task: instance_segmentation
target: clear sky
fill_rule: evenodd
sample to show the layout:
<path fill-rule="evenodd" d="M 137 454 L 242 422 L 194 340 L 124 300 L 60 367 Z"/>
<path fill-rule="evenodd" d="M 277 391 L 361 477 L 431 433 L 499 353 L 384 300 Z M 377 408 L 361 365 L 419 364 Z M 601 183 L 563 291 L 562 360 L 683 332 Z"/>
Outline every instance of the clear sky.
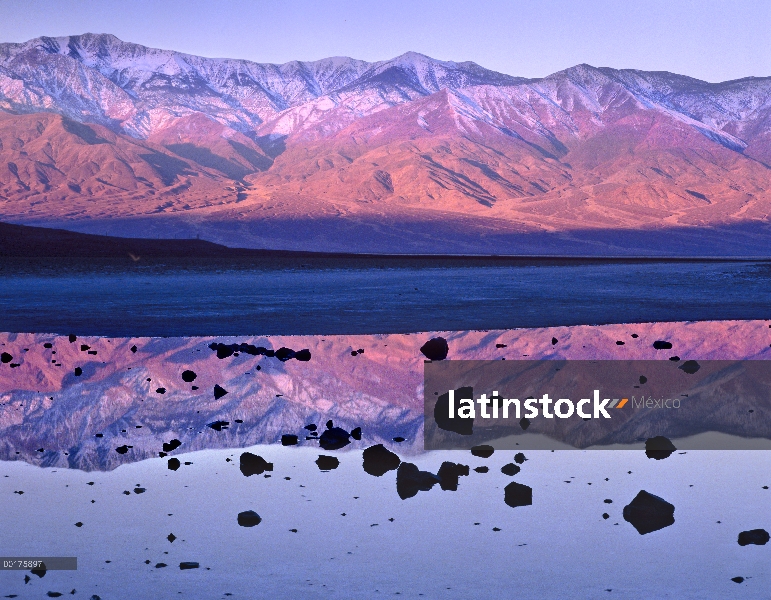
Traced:
<path fill-rule="evenodd" d="M 540 77 L 576 64 L 670 71 L 712 81 L 771 75 L 771 0 L 286 0 L 0 0 L 0 41 L 23 41 L 43 35 L 54 36 L 88 32 L 112 33 L 124 40 L 211 57 L 229 57 L 276 63 L 346 55 L 370 61 L 387 59 L 411 50 L 444 60 L 471 60 L 493 70 L 519 76 Z"/>

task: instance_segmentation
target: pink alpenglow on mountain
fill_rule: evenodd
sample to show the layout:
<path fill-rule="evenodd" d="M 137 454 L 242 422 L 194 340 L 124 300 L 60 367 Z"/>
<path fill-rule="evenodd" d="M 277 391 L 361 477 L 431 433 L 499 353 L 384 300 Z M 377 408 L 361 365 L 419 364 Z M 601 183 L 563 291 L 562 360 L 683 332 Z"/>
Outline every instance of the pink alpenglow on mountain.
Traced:
<path fill-rule="evenodd" d="M 279 65 L 200 57 L 123 42 L 113 36 L 88 34 L 0 45 L 0 219 L 17 223 L 56 226 L 84 232 L 144 237 L 197 237 L 233 246 L 359 252 L 573 254 L 766 255 L 769 242 L 768 204 L 771 181 L 771 78 L 751 78 L 714 84 L 670 73 L 577 66 L 537 80 L 495 73 L 471 62 L 443 62 L 413 52 L 375 64 L 343 57 Z"/>

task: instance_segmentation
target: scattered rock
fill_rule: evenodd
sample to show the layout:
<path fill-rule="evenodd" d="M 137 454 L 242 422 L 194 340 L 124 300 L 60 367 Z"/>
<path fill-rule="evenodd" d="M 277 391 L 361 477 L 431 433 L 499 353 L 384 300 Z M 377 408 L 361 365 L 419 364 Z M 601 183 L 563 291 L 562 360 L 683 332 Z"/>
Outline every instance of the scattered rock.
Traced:
<path fill-rule="evenodd" d="M 329 471 L 335 469 L 339 466 L 339 459 L 333 456 L 319 455 L 318 459 L 315 461 L 320 471 Z"/>
<path fill-rule="evenodd" d="M 171 441 L 167 443 L 163 443 L 163 451 L 168 453 L 173 451 L 177 448 L 181 446 L 181 442 L 177 439 L 172 439 Z"/>
<path fill-rule="evenodd" d="M 116 447 L 116 452 L 120 454 L 125 454 L 128 452 L 129 448 L 127 445 L 123 445 L 117 448 Z"/>
<path fill-rule="evenodd" d="M 398 496 L 403 500 L 415 496 L 420 491 L 429 491 L 436 483 L 440 483 L 439 477 L 429 472 L 419 470 L 417 466 L 411 463 L 406 462 L 402 462 L 397 471 L 396 483 Z"/>
<path fill-rule="evenodd" d="M 504 501 L 508 506 L 513 507 L 527 506 L 532 505 L 532 488 L 528 486 L 514 482 L 507 485 L 504 489 Z"/>
<path fill-rule="evenodd" d="M 442 464 L 437 473 L 437 475 L 440 480 L 440 486 L 443 491 L 457 491 L 460 476 L 468 476 L 470 472 L 469 470 L 469 466 L 445 461 Z"/>
<path fill-rule="evenodd" d="M 357 427 L 352 430 L 351 431 L 351 437 L 358 441 L 361 440 L 362 431 L 360 427 Z"/>
<path fill-rule="evenodd" d="M 524 454 L 525 453 L 520 452 L 516 454 L 515 453 L 514 461 L 518 464 L 522 464 L 527 460 Z"/>
<path fill-rule="evenodd" d="M 200 567 L 198 562 L 180 562 L 179 566 L 180 570 L 196 569 Z"/>
<path fill-rule="evenodd" d="M 243 475 L 247 477 L 254 475 L 258 475 L 262 474 L 266 471 L 273 471 L 273 463 L 269 463 L 260 456 L 247 452 L 243 452 L 240 457 L 240 469 Z"/>
<path fill-rule="evenodd" d="M 731 582 L 732 581 L 738 584 L 742 583 L 744 580 L 744 578 L 740 576 L 735 577 L 731 578 Z"/>
<path fill-rule="evenodd" d="M 473 456 L 484 458 L 488 458 L 493 455 L 494 451 L 493 447 L 489 445 L 478 445 L 472 447 L 470 451 Z"/>
<path fill-rule="evenodd" d="M 645 450 L 646 455 L 649 459 L 662 460 L 667 458 L 677 450 L 671 441 L 667 438 L 663 436 L 658 436 L 646 439 Z"/>
<path fill-rule="evenodd" d="M 81 367 L 76 367 L 74 370 L 74 375 L 77 376 L 81 376 L 83 372 Z"/>
<path fill-rule="evenodd" d="M 556 345 L 558 343 L 558 339 L 555 337 L 553 337 L 551 341 L 552 346 L 553 345 Z"/>
<path fill-rule="evenodd" d="M 213 393 L 215 400 L 217 400 L 228 394 L 228 391 L 223 388 L 219 385 L 215 384 L 214 388 Z"/>
<path fill-rule="evenodd" d="M 660 340 L 656 340 L 653 344 L 653 348 L 657 350 L 662 350 L 671 349 L 673 344 L 667 341 Z"/>
<path fill-rule="evenodd" d="M 13 360 L 13 356 L 9 353 L 7 352 L 3 352 L 0 356 L 0 362 L 4 363 L 5 364 L 9 363 Z"/>
<path fill-rule="evenodd" d="M 216 431 L 221 431 L 229 428 L 230 422 L 226 421 L 219 420 L 208 424 L 206 426 Z"/>
<path fill-rule="evenodd" d="M 282 446 L 289 446 L 298 444 L 298 435 L 284 434 L 281 439 Z"/>
<path fill-rule="evenodd" d="M 684 371 L 687 374 L 694 374 L 701 368 L 698 362 L 694 360 L 687 360 L 681 365 L 677 368 Z"/>
<path fill-rule="evenodd" d="M 324 431 L 319 438 L 319 444 L 322 449 L 330 451 L 331 450 L 338 450 L 350 444 L 350 434 L 341 428 L 337 427 L 333 427 Z"/>
<path fill-rule="evenodd" d="M 184 370 L 181 376 L 183 381 L 187 383 L 190 383 L 194 381 L 197 377 L 197 375 L 194 371 L 190 370 Z"/>
<path fill-rule="evenodd" d="M 429 340 L 420 348 L 420 352 L 430 360 L 435 361 L 440 361 L 446 359 L 449 349 L 446 339 L 442 337 L 437 337 Z"/>
<path fill-rule="evenodd" d="M 519 473 L 521 469 L 519 466 L 513 463 L 508 463 L 501 468 L 502 473 L 508 476 L 513 476 Z"/>
<path fill-rule="evenodd" d="M 766 530 L 762 529 L 753 529 L 755 530 L 743 531 L 738 536 L 738 543 L 740 546 L 753 545 L 765 545 L 771 538 Z"/>
<path fill-rule="evenodd" d="M 484 474 L 489 472 L 489 468 L 486 466 L 481 466 L 474 468 L 474 470 L 475 472 Z"/>
<path fill-rule="evenodd" d="M 260 516 L 255 512 L 251 510 L 247 510 L 249 511 L 240 512 L 237 517 L 237 521 L 239 526 L 246 527 L 253 527 L 259 524 L 262 520 Z"/>
<path fill-rule="evenodd" d="M 642 489 L 629 505 L 625 506 L 623 510 L 623 519 L 632 524 L 641 536 L 667 527 L 675 523 L 674 514 L 675 507 L 661 498 Z"/>
<path fill-rule="evenodd" d="M 368 448 L 363 451 L 363 468 L 366 473 L 373 476 L 380 477 L 389 471 L 398 469 L 401 462 L 400 458 L 396 454 L 391 452 L 381 444 L 377 444 Z"/>

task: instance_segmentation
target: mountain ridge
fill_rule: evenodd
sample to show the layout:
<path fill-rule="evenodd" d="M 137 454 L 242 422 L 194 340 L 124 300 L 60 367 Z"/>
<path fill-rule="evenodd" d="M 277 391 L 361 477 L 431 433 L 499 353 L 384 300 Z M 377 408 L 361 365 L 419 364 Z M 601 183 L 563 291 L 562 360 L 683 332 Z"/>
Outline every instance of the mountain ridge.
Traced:
<path fill-rule="evenodd" d="M 235 59 L 212 59 L 124 42 L 109 34 L 85 34 L 0 45 L 0 218 L 12 222 L 63 227 L 84 232 L 114 234 L 115 223 L 161 216 L 172 231 L 196 230 L 203 238 L 233 246 L 248 244 L 271 247 L 309 222 L 316 233 L 304 244 L 320 251 L 418 251 L 411 232 L 395 222 L 441 222 L 462 233 L 464 248 L 491 228 L 499 232 L 708 227 L 726 228 L 749 223 L 768 224 L 771 177 L 771 76 L 713 83 L 671 73 L 577 65 L 542 78 L 522 78 L 491 71 L 473 62 L 440 61 L 412 51 L 386 61 L 368 62 L 345 57 L 271 64 Z M 343 232 L 364 221 L 373 236 L 389 232 L 378 247 L 366 243 L 367 234 L 348 241 Z M 439 252 L 452 252 L 453 242 L 426 224 Z M 127 226 L 125 236 L 145 236 L 141 227 Z M 502 253 L 520 251 L 504 239 Z M 251 235 L 256 231 L 275 231 L 267 237 Z"/>

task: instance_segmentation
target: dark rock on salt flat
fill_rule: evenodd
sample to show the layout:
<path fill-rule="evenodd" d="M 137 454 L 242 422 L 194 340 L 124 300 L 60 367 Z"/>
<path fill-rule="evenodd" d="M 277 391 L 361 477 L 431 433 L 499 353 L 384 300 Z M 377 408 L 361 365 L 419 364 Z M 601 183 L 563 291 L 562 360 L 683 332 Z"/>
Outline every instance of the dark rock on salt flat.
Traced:
<path fill-rule="evenodd" d="M 77 376 L 81 376 L 83 372 L 82 368 L 80 367 L 76 367 L 74 370 L 74 375 Z"/>
<path fill-rule="evenodd" d="M 237 521 L 239 526 L 246 527 L 252 527 L 258 525 L 262 520 L 260 516 L 255 512 L 251 510 L 247 510 L 249 511 L 240 512 L 237 517 Z"/>
<path fill-rule="evenodd" d="M 145 492 L 146 490 L 146 488 L 141 487 L 137 487 L 133 490 L 135 494 L 141 494 Z"/>
<path fill-rule="evenodd" d="M 229 428 L 230 422 L 226 421 L 219 420 L 208 424 L 206 426 L 216 431 L 221 431 Z"/>
<path fill-rule="evenodd" d="M 519 423 L 522 430 L 527 430 L 528 426 L 529 428 L 530 422 L 528 418 L 523 417 L 520 421 Z"/>
<path fill-rule="evenodd" d="M 243 452 L 240 457 L 240 469 L 243 475 L 247 477 L 254 475 L 258 475 L 262 474 L 266 471 L 273 471 L 273 463 L 269 463 L 260 456 L 247 452 Z"/>
<path fill-rule="evenodd" d="M 298 435 L 284 434 L 281 439 L 282 446 L 289 446 L 298 444 Z"/>
<path fill-rule="evenodd" d="M 181 376 L 183 381 L 189 383 L 193 382 L 197 377 L 197 375 L 194 371 L 190 370 L 184 370 Z"/>
<path fill-rule="evenodd" d="M 396 454 L 391 452 L 381 444 L 377 444 L 368 448 L 363 451 L 363 470 L 370 475 L 378 477 L 383 475 L 389 471 L 398 469 L 401 462 L 400 458 Z"/>
<path fill-rule="evenodd" d="M 332 420 L 328 420 L 326 423 L 326 428 L 328 429 L 332 429 L 334 426 L 334 424 Z"/>
<path fill-rule="evenodd" d="M 521 469 L 519 466 L 513 463 L 508 463 L 501 468 L 502 473 L 508 476 L 513 476 L 519 473 Z"/>
<path fill-rule="evenodd" d="M 641 375 L 639 378 L 639 383 L 641 384 L 645 384 L 647 381 L 647 377 Z"/>
<path fill-rule="evenodd" d="M 478 473 L 487 473 L 489 472 L 489 468 L 486 466 L 481 466 L 474 468 L 474 471 Z"/>
<path fill-rule="evenodd" d="M 701 368 L 698 362 L 694 360 L 688 360 L 678 367 L 678 368 L 688 374 L 694 374 Z"/>
<path fill-rule="evenodd" d="M 483 458 L 488 458 L 493 455 L 494 451 L 493 447 L 489 445 L 479 445 L 473 446 L 470 450 L 472 455 Z"/>
<path fill-rule="evenodd" d="M 155 567 L 156 569 L 161 568 L 167 567 L 167 565 L 166 563 L 158 562 L 160 563 L 156 563 Z"/>
<path fill-rule="evenodd" d="M 171 441 L 167 443 L 163 443 L 163 451 L 168 453 L 173 451 L 177 448 L 181 446 L 181 442 L 177 439 L 172 439 Z"/>
<path fill-rule="evenodd" d="M 180 570 L 195 569 L 199 568 L 199 563 L 197 562 L 180 562 L 179 566 Z"/>
<path fill-rule="evenodd" d="M 166 393 L 166 389 L 164 387 L 160 387 L 156 389 L 156 393 L 160 394 L 164 394 Z"/>
<path fill-rule="evenodd" d="M 351 432 L 351 437 L 358 441 L 361 440 L 362 431 L 360 427 L 355 427 Z"/>
<path fill-rule="evenodd" d="M 339 459 L 333 456 L 319 455 L 316 461 L 315 461 L 320 471 L 329 471 L 335 469 L 339 466 Z"/>
<path fill-rule="evenodd" d="M 398 436 L 392 438 L 392 440 L 397 443 L 401 443 L 405 441 L 406 441 L 404 437 Z"/>
<path fill-rule="evenodd" d="M 343 448 L 350 443 L 350 434 L 346 431 L 337 427 L 333 427 L 324 431 L 319 438 L 319 444 L 322 449 L 327 450 L 335 450 Z"/>
<path fill-rule="evenodd" d="M 51 349 L 53 346 L 54 345 L 50 342 L 47 342 L 43 344 L 44 348 Z"/>
<path fill-rule="evenodd" d="M 645 451 L 646 455 L 649 459 L 662 460 L 667 458 L 677 450 L 671 441 L 667 438 L 663 436 L 657 436 L 652 438 L 648 438 L 645 443 Z"/>
<path fill-rule="evenodd" d="M 70 334 L 68 337 L 70 343 L 74 343 L 77 339 L 77 336 L 73 334 Z"/>
<path fill-rule="evenodd" d="M 738 536 L 738 543 L 740 546 L 753 545 L 765 545 L 771 538 L 766 530 L 762 529 L 753 529 L 755 530 L 743 531 Z"/>
<path fill-rule="evenodd" d="M 678 362 L 681 360 L 680 357 L 675 355 L 670 357 L 669 360 L 673 362 Z"/>
<path fill-rule="evenodd" d="M 4 363 L 5 364 L 9 363 L 13 360 L 13 356 L 9 353 L 7 352 L 3 352 L 0 356 L 0 362 Z"/>
<path fill-rule="evenodd" d="M 38 569 L 32 569 L 30 572 L 40 578 L 43 578 L 46 574 L 47 570 L 45 568 L 42 568 Z"/>
<path fill-rule="evenodd" d="M 449 349 L 446 339 L 442 337 L 437 337 L 429 340 L 420 348 L 420 352 L 430 360 L 435 361 L 440 361 L 446 359 Z"/>
<path fill-rule="evenodd" d="M 167 537 L 166 539 L 171 543 L 172 543 L 177 539 L 175 535 L 172 533 L 170 533 Z"/>
<path fill-rule="evenodd" d="M 213 393 L 215 400 L 217 400 L 228 394 L 228 391 L 224 389 L 224 388 L 217 384 L 215 384 L 214 388 Z"/>
<path fill-rule="evenodd" d="M 440 488 L 444 491 L 457 491 L 460 476 L 468 476 L 470 472 L 469 467 L 470 466 L 444 461 L 437 472 L 437 475 L 440 480 Z"/>
<path fill-rule="evenodd" d="M 513 507 L 527 506 L 532 505 L 532 488 L 528 486 L 514 482 L 513 482 L 504 487 L 504 501 L 508 506 Z"/>
<path fill-rule="evenodd" d="M 138 349 L 136 345 L 132 345 L 131 349 L 130 349 L 132 353 L 136 353 Z"/>
<path fill-rule="evenodd" d="M 457 412 L 460 399 L 466 399 L 473 398 L 473 387 L 462 387 L 454 391 L 456 416 L 452 418 L 449 417 L 449 391 L 438 397 L 437 401 L 434 408 L 434 419 L 437 427 L 446 431 L 450 431 L 462 435 L 473 435 L 473 430 L 474 418 L 461 418 L 457 416 Z"/>
<path fill-rule="evenodd" d="M 315 424 L 309 424 L 304 427 L 304 428 L 309 431 L 316 431 L 317 429 L 317 425 Z"/>
<path fill-rule="evenodd" d="M 744 578 L 740 576 L 735 577 L 731 578 L 731 582 L 732 581 L 738 584 L 742 583 L 744 580 Z"/>
<path fill-rule="evenodd" d="M 48 591 L 46 595 L 49 597 L 61 597 L 63 594 L 59 592 L 49 591 Z"/>
<path fill-rule="evenodd" d="M 218 359 L 223 359 L 238 353 L 244 353 L 253 356 L 258 356 L 275 357 L 283 362 L 292 359 L 304 362 L 310 361 L 311 357 L 311 352 L 307 349 L 296 351 L 289 348 L 283 347 L 276 351 L 270 350 L 264 347 L 245 343 L 237 344 L 231 344 L 213 343 L 209 345 L 210 349 L 216 351 Z"/>
<path fill-rule="evenodd" d="M 522 464 L 527 460 L 524 454 L 520 452 L 515 455 L 514 460 L 517 464 Z"/>
<path fill-rule="evenodd" d="M 657 350 L 662 350 L 671 349 L 672 345 L 669 341 L 658 340 L 653 342 L 653 348 Z"/>
<path fill-rule="evenodd" d="M 629 505 L 625 506 L 623 510 L 623 519 L 632 524 L 641 536 L 667 527 L 675 523 L 674 514 L 675 507 L 661 498 L 642 489 Z"/>
<path fill-rule="evenodd" d="M 129 448 L 127 445 L 124 445 L 117 448 L 116 447 L 116 452 L 120 454 L 125 454 L 127 453 Z"/>
<path fill-rule="evenodd" d="M 558 339 L 555 337 L 553 337 L 551 341 L 552 346 L 553 345 L 556 345 L 558 343 Z"/>
<path fill-rule="evenodd" d="M 506 348 L 507 346 L 506 344 L 500 343 L 496 343 L 496 348 Z"/>
<path fill-rule="evenodd" d="M 413 497 L 420 491 L 429 491 L 436 483 L 440 483 L 439 477 L 429 472 L 419 470 L 417 466 L 411 463 L 402 462 L 397 471 L 396 483 L 398 496 L 403 500 Z"/>

